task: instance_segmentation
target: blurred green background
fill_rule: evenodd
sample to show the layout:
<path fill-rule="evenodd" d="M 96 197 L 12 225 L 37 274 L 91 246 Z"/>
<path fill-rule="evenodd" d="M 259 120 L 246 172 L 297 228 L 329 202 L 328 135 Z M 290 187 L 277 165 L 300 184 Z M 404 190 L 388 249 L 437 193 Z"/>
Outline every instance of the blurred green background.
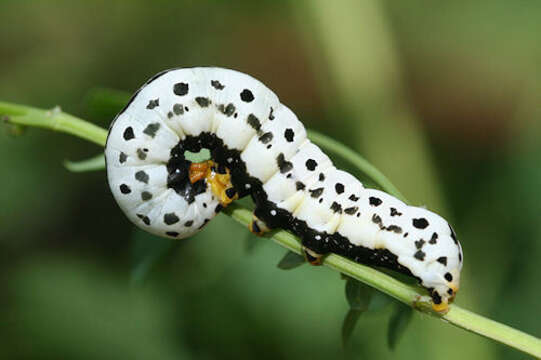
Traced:
<path fill-rule="evenodd" d="M 492 0 L 440 2 L 318 1 L 0 1 L 0 100 L 50 108 L 55 106 L 106 127 L 118 107 L 105 103 L 93 89 L 104 87 L 132 92 L 156 72 L 171 67 L 215 65 L 250 73 L 275 91 L 309 128 L 318 130 L 354 148 L 384 172 L 413 203 L 441 212 L 454 226 L 464 247 L 465 268 L 457 304 L 540 337 L 541 255 L 541 101 L 541 2 Z M 522 359 L 523 354 L 417 313 L 393 353 L 387 347 L 386 331 L 393 306 L 378 306 L 361 317 L 348 350 L 341 349 L 340 326 L 348 307 L 339 275 L 327 269 L 304 266 L 287 272 L 275 266 L 286 251 L 267 239 L 257 239 L 222 214 L 195 238 L 173 244 L 136 231 L 117 207 L 107 187 L 104 172 L 73 174 L 64 169 L 61 161 L 83 159 L 101 152 L 95 145 L 61 134 L 30 128 L 21 138 L 0 133 L 0 204 L 0 359 L 144 359 L 333 358 Z M 132 283 L 132 271 L 142 255 L 157 249 L 167 253 L 142 282 Z"/>

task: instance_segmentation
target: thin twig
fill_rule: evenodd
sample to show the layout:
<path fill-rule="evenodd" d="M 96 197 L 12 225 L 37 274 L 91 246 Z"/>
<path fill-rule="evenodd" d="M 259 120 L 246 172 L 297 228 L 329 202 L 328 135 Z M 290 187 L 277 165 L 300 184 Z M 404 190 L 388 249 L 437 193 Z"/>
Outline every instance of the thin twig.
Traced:
<path fill-rule="evenodd" d="M 360 171 L 369 177 L 384 190 L 388 193 L 401 200 L 406 203 L 408 203 L 407 199 L 403 196 L 399 190 L 393 185 L 389 179 L 374 166 L 365 159 L 355 152 L 337 141 L 317 132 L 312 130 L 308 130 L 308 134 L 311 141 L 348 161 Z"/>
<path fill-rule="evenodd" d="M 27 126 L 41 127 L 51 130 L 63 132 L 74 135 L 102 146 L 105 146 L 107 135 L 107 131 L 100 127 L 71 115 L 61 111 L 59 106 L 49 110 L 45 110 L 27 106 L 3 102 L 0 102 L 0 114 L 4 115 L 4 121 L 8 123 Z"/>

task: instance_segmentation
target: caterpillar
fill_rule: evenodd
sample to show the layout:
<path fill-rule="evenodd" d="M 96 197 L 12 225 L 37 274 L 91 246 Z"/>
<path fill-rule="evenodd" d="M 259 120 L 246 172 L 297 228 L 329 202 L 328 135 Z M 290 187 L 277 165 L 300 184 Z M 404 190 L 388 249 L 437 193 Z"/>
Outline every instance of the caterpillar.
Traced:
<path fill-rule="evenodd" d="M 359 263 L 384 267 L 412 276 L 430 292 L 434 311 L 445 312 L 458 291 L 463 260 L 461 247 L 452 228 L 442 217 L 423 208 L 410 206 L 382 191 L 366 188 L 352 175 L 335 167 L 327 155 L 308 139 L 304 126 L 287 106 L 281 104 L 277 96 L 261 82 L 248 75 L 229 69 L 210 67 L 168 69 L 155 75 L 138 90 L 111 124 L 105 149 L 108 182 L 114 198 L 127 217 L 140 228 L 159 236 L 174 238 L 186 238 L 197 232 L 222 209 L 236 199 L 250 195 L 255 203 L 254 219 L 249 229 L 258 235 L 276 227 L 289 230 L 301 238 L 305 256 L 312 265 L 320 265 L 323 254 L 334 253 Z M 210 150 L 210 160 L 193 164 L 185 156 L 185 151 L 198 152 L 203 148 Z"/>

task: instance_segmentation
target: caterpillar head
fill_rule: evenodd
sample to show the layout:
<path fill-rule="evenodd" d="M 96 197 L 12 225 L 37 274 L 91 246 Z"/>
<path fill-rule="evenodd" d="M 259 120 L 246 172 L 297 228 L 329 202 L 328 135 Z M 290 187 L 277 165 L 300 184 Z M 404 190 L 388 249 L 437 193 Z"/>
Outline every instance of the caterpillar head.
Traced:
<path fill-rule="evenodd" d="M 445 234 L 440 242 L 445 256 L 438 256 L 430 265 L 427 277 L 423 280 L 423 284 L 429 289 L 433 304 L 433 310 L 442 313 L 447 312 L 449 303 L 453 301 L 460 287 L 460 274 L 462 266 L 462 250 L 456 238 L 454 231 L 449 226 L 449 235 Z"/>

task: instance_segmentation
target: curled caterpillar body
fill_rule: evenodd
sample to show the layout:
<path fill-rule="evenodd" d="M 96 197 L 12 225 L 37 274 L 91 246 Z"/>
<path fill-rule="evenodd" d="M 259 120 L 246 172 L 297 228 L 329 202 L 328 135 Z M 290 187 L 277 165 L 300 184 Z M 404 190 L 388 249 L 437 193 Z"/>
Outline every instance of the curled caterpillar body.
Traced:
<path fill-rule="evenodd" d="M 462 265 L 462 250 L 451 227 L 443 218 L 425 209 L 409 206 L 384 192 L 366 188 L 353 176 L 334 167 L 330 159 L 315 145 L 308 140 L 305 128 L 292 111 L 280 102 L 276 95 L 259 81 L 243 73 L 221 68 L 185 68 L 165 71 L 154 76 L 135 94 L 111 125 L 105 151 L 109 184 L 116 201 L 131 221 L 145 230 L 157 235 L 175 238 L 189 237 L 198 231 L 225 206 L 238 197 L 251 195 L 256 205 L 255 215 L 260 225 L 254 224 L 258 233 L 264 228 L 283 228 L 291 231 L 300 237 L 309 254 L 336 253 L 360 263 L 386 267 L 415 277 L 431 294 L 436 311 L 445 311 L 458 290 Z M 184 157 L 185 151 L 196 152 L 203 148 L 211 150 L 211 160 L 194 165 Z"/>

